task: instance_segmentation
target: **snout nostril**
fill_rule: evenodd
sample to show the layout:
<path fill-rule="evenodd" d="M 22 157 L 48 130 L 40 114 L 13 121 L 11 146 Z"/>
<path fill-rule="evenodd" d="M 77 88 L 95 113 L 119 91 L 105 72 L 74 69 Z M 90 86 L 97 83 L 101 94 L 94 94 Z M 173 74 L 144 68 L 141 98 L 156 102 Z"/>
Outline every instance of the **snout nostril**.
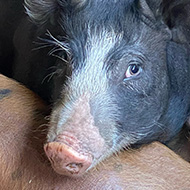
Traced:
<path fill-rule="evenodd" d="M 71 163 L 67 165 L 66 166 L 66 170 L 67 170 L 72 173 L 76 173 L 74 174 L 78 173 L 83 166 L 83 164 L 81 163 Z"/>
<path fill-rule="evenodd" d="M 84 152 L 83 153 L 81 148 L 78 150 L 73 149 L 73 146 L 71 147 L 68 142 L 64 143 L 65 142 L 49 142 L 51 143 L 47 143 L 44 147 L 44 149 L 48 158 L 50 161 L 53 168 L 58 174 L 70 176 L 79 176 L 85 173 L 88 168 L 89 168 L 93 161 L 93 157 L 90 153 Z M 77 147 L 76 145 L 75 148 Z"/>

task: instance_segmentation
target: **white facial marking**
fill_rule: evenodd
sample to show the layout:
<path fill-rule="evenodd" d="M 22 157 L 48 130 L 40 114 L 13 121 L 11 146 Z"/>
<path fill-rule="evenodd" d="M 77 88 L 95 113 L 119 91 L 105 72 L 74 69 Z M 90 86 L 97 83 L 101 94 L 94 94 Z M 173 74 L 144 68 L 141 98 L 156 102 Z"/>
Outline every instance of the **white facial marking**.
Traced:
<path fill-rule="evenodd" d="M 66 92 L 63 104 L 55 108 L 51 118 L 51 122 L 54 127 L 49 130 L 54 131 L 48 134 L 57 134 L 58 130 L 62 130 L 64 124 L 69 118 L 71 114 L 76 100 L 83 96 L 88 95 L 91 99 L 95 96 L 99 99 L 100 103 L 100 107 L 104 107 L 104 112 L 106 113 L 107 121 L 114 124 L 114 118 L 118 116 L 113 115 L 111 110 L 115 109 L 115 106 L 112 100 L 112 95 L 107 93 L 108 87 L 108 82 L 105 65 L 105 60 L 108 55 L 109 51 L 118 43 L 122 40 L 122 34 L 117 34 L 113 31 L 109 31 L 109 32 L 104 29 L 102 31 L 94 30 L 93 32 L 88 28 L 88 36 L 87 41 L 84 48 L 85 48 L 86 56 L 84 66 L 76 71 L 73 72 L 72 77 L 68 82 L 65 92 Z"/>

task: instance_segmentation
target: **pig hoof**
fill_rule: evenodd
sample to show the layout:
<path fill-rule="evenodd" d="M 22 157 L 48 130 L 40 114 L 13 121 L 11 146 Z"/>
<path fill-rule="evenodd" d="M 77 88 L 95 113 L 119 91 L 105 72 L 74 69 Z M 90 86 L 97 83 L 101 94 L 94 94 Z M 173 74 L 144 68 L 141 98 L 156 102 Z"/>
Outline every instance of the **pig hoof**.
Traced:
<path fill-rule="evenodd" d="M 89 168 L 92 163 L 93 160 L 91 155 L 87 153 L 84 153 L 80 150 L 78 151 L 74 149 L 70 146 L 69 145 L 62 142 L 51 142 L 44 145 L 44 149 L 47 156 L 50 161 L 53 168 L 58 174 L 70 176 L 79 176 L 83 175 L 88 168 Z"/>

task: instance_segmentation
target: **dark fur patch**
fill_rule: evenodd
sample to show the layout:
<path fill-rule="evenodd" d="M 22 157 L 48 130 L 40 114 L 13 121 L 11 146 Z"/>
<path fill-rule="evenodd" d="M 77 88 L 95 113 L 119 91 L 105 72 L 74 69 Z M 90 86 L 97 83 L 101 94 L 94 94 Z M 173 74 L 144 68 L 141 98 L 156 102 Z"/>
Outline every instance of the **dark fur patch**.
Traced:
<path fill-rule="evenodd" d="M 9 89 L 0 89 L 0 100 L 8 96 L 9 96 L 12 91 Z"/>
<path fill-rule="evenodd" d="M 21 178 L 22 178 L 23 174 L 23 172 L 21 168 L 16 169 L 11 175 L 11 178 L 13 181 L 18 180 Z"/>

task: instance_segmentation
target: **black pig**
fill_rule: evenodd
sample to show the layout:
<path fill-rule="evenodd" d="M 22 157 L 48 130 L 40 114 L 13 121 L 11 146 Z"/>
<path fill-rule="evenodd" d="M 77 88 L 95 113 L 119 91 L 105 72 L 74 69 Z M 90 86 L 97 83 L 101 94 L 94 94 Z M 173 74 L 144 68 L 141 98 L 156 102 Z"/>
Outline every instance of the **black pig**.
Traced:
<path fill-rule="evenodd" d="M 15 36 L 15 43 L 18 53 L 14 76 L 18 80 L 28 84 L 31 88 L 42 90 L 44 97 L 48 94 L 47 98 L 59 96 L 51 115 L 49 131 L 47 138 L 47 143 L 44 147 L 46 153 L 57 173 L 75 176 L 80 176 L 110 155 L 119 151 L 123 148 L 133 144 L 145 144 L 156 140 L 166 143 L 178 133 L 190 115 L 190 89 L 189 34 L 188 15 L 189 1 L 132 0 L 26 0 L 25 4 L 28 15 L 35 25 L 33 32 L 27 29 L 23 33 L 19 28 Z M 40 40 L 43 46 L 55 45 L 54 49 L 49 53 L 58 58 L 49 62 L 39 50 L 38 57 L 25 55 L 28 60 L 23 71 L 22 55 L 22 44 L 18 46 L 20 42 L 18 36 L 29 31 L 34 35 L 26 38 L 33 40 L 49 29 L 47 40 Z M 47 83 L 46 88 L 41 88 L 42 80 L 47 73 L 44 74 L 51 65 L 57 68 L 52 76 L 51 85 Z M 31 84 L 25 81 L 35 81 Z M 19 73 L 22 68 L 22 74 Z M 23 22 L 20 27 L 24 26 Z M 41 60 L 39 64 L 38 58 Z"/>

